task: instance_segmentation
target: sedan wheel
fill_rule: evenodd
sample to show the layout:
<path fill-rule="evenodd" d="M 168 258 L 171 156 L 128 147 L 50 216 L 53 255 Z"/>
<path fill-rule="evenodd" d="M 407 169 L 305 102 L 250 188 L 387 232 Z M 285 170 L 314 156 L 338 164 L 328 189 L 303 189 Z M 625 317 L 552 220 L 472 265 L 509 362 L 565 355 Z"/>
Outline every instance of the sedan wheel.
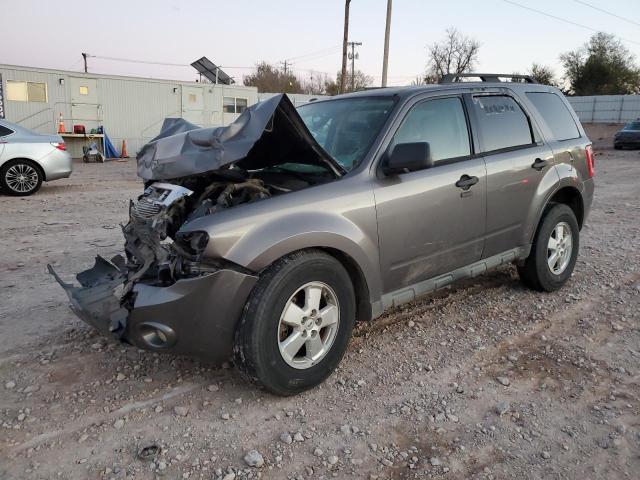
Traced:
<path fill-rule="evenodd" d="M 3 190 L 12 195 L 23 196 L 29 195 L 34 193 L 39 189 L 42 182 L 42 177 L 37 167 L 30 162 L 26 161 L 14 161 L 4 166 L 0 171 L 0 178 Z"/>

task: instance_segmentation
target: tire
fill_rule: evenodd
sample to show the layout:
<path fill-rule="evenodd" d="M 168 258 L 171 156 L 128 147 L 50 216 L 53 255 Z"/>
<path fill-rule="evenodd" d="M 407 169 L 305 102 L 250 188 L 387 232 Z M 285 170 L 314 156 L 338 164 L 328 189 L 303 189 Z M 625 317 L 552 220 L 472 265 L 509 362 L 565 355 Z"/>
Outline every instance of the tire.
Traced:
<path fill-rule="evenodd" d="M 520 278 L 525 285 L 535 290 L 551 292 L 559 289 L 566 283 L 573 273 L 579 250 L 579 227 L 574 212 L 566 204 L 553 204 L 548 206 L 538 228 L 530 254 L 523 266 L 518 266 L 518 271 Z M 560 232 L 566 231 L 570 234 L 570 240 L 565 240 L 558 242 L 557 238 L 566 238 Z M 554 243 L 559 251 L 557 251 L 551 247 Z M 557 257 L 553 257 L 554 253 L 558 253 Z M 552 267 L 549 262 L 553 262 Z"/>
<path fill-rule="evenodd" d="M 334 258 L 318 250 L 307 250 L 293 253 L 277 261 L 264 272 L 251 293 L 235 333 L 234 352 L 234 362 L 242 374 L 248 379 L 274 394 L 284 396 L 294 395 L 322 383 L 335 369 L 345 353 L 355 321 L 355 293 L 350 277 L 342 265 Z M 317 303 L 313 303 L 316 297 L 320 299 Z M 312 310 L 313 304 L 319 307 Z"/>
<path fill-rule="evenodd" d="M 43 176 L 39 167 L 36 163 L 29 160 L 20 160 L 7 161 L 0 169 L 0 186 L 2 191 L 8 195 L 17 196 L 25 196 L 32 195 L 40 189 L 43 180 Z"/>

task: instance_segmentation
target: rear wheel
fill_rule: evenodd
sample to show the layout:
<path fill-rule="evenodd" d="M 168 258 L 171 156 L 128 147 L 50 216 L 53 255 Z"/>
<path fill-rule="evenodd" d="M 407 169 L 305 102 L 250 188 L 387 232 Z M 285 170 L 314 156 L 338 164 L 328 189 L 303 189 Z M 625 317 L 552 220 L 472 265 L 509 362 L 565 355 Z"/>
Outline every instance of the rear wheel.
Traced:
<path fill-rule="evenodd" d="M 244 311 L 235 335 L 234 360 L 241 372 L 252 381 L 279 395 L 292 395 L 313 387 L 325 380 L 338 365 L 346 349 L 355 321 L 355 294 L 349 275 L 341 264 L 334 258 L 320 251 L 295 252 L 281 259 L 264 272 L 253 291 Z"/>
<path fill-rule="evenodd" d="M 555 291 L 562 287 L 571 276 L 577 259 L 579 244 L 579 227 L 574 212 L 566 204 L 556 204 L 548 207 L 539 227 L 529 256 L 523 266 L 518 266 L 518 273 L 524 284 L 531 288 L 542 291 Z"/>
<path fill-rule="evenodd" d="M 10 195 L 19 196 L 25 196 L 30 195 L 39 190 L 43 180 L 39 167 L 33 162 L 29 160 L 14 160 L 6 163 L 0 169 L 0 184 L 2 191 Z"/>

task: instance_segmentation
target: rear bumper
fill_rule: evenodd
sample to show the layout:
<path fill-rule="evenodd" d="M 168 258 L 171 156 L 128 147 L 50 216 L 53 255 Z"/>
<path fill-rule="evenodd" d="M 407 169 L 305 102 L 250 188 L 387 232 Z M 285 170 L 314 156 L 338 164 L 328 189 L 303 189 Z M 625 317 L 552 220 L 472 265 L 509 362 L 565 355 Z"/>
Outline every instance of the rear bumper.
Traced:
<path fill-rule="evenodd" d="M 72 159 L 69 152 L 55 149 L 50 153 L 38 161 L 44 172 L 46 181 L 50 181 L 62 178 L 66 178 L 70 176 L 72 172 Z"/>
<path fill-rule="evenodd" d="M 73 311 L 84 321 L 103 334 L 148 350 L 193 356 L 209 361 L 221 362 L 229 358 L 232 352 L 234 329 L 257 277 L 232 270 L 224 269 L 197 277 L 179 280 L 169 287 L 155 287 L 140 283 L 134 284 L 131 297 L 123 302 L 120 297 L 126 277 L 116 264 L 97 257 L 93 268 L 77 275 L 81 288 L 65 283 L 49 268 L 69 297 Z"/>

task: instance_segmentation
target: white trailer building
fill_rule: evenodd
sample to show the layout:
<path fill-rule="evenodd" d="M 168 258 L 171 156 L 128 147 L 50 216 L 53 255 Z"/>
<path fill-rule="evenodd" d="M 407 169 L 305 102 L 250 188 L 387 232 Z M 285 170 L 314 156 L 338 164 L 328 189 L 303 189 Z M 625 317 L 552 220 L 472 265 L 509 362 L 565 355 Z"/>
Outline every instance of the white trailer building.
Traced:
<path fill-rule="evenodd" d="M 205 127 L 226 125 L 233 121 L 248 106 L 258 102 L 257 88 L 240 85 L 228 85 L 85 73 L 0 64 L 0 115 L 12 122 L 42 133 L 57 133 L 60 113 L 64 121 L 65 131 L 72 132 L 74 125 L 84 125 L 87 132 L 101 125 L 119 151 L 122 140 L 126 140 L 128 153 L 132 156 L 147 142 L 159 133 L 163 120 L 167 117 L 181 117 L 195 124 Z M 81 146 L 87 139 L 76 142 L 70 137 L 65 139 L 73 156 L 81 156 Z"/>

